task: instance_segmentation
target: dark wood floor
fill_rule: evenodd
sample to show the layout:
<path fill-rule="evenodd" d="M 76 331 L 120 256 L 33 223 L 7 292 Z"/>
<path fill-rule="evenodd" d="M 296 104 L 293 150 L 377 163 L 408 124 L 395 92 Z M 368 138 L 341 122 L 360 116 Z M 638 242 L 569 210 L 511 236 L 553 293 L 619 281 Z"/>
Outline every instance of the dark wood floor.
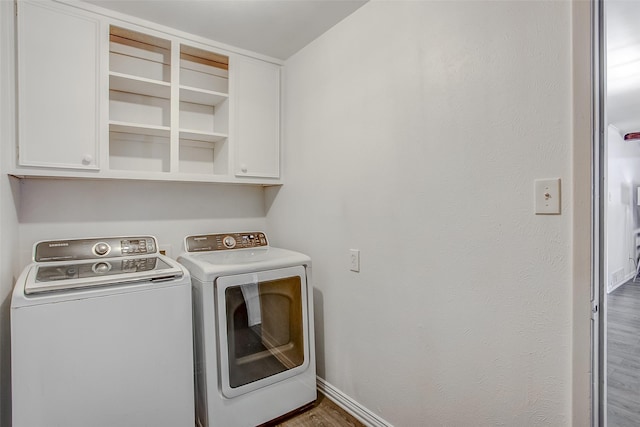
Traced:
<path fill-rule="evenodd" d="M 340 426 L 359 427 L 365 426 L 321 393 L 318 393 L 318 398 L 315 404 L 310 408 L 302 412 L 285 419 L 274 422 L 267 425 L 269 427 L 336 427 Z"/>
<path fill-rule="evenodd" d="M 608 427 L 635 427 L 640 426 L 640 283 L 629 281 L 608 295 L 607 308 L 607 369 Z"/>

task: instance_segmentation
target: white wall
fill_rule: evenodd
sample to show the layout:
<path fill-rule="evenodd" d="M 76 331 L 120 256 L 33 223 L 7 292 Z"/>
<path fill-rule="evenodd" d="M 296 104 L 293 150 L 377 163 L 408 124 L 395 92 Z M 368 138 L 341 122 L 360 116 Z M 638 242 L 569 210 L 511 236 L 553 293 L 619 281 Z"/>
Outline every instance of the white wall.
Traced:
<path fill-rule="evenodd" d="M 177 257 L 183 249 L 183 240 L 186 235 L 213 232 L 252 230 L 264 230 L 266 226 L 263 189 L 257 186 L 225 185 L 201 183 L 188 183 L 85 180 L 48 180 L 35 179 L 21 181 L 21 203 L 19 209 L 20 263 L 25 266 L 31 259 L 33 244 L 40 240 L 64 238 L 150 234 L 156 236 L 160 245 L 171 245 L 171 257 Z"/>
<path fill-rule="evenodd" d="M 637 189 L 640 185 L 640 143 L 624 141 L 618 130 L 614 126 L 609 126 L 607 134 L 607 180 L 608 198 L 606 215 L 607 237 L 606 247 L 607 251 L 607 290 L 610 292 L 623 283 L 635 274 L 635 231 L 640 229 L 640 207 L 638 207 Z"/>
<path fill-rule="evenodd" d="M 586 389 L 572 402 L 572 327 L 588 329 L 588 313 L 582 326 L 573 325 L 572 236 L 572 27 L 572 5 L 567 2 L 392 2 L 371 1 L 285 63 L 284 103 L 285 187 L 267 190 L 268 226 L 273 243 L 309 253 L 314 265 L 319 376 L 394 425 L 571 425 L 573 404 L 586 409 Z M 561 216 L 533 215 L 533 180 L 550 177 L 562 177 L 563 198 Z M 361 273 L 349 272 L 348 249 L 361 249 Z M 576 351 L 589 352 L 583 341 Z"/>
<path fill-rule="evenodd" d="M 8 177 L 6 173 L 12 160 L 9 154 L 15 141 L 15 104 L 13 46 L 14 37 L 13 28 L 13 2 L 0 1 L 0 94 L 0 161 L 0 426 L 10 427 L 11 402 L 10 389 L 10 334 L 9 311 L 11 291 L 19 268 L 16 254 L 17 238 L 17 218 L 16 205 L 19 201 L 19 190 L 16 181 Z"/>

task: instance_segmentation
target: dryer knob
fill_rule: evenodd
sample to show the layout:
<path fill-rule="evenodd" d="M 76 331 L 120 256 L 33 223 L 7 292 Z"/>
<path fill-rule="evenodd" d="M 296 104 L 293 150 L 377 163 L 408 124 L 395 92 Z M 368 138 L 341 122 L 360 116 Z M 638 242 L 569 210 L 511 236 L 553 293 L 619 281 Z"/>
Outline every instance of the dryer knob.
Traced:
<path fill-rule="evenodd" d="M 231 236 L 227 236 L 223 239 L 223 243 L 226 248 L 231 249 L 235 247 L 236 245 L 236 239 Z"/>
<path fill-rule="evenodd" d="M 95 254 L 100 256 L 103 255 L 107 254 L 109 252 L 110 248 L 108 244 L 103 242 L 99 242 L 101 243 L 97 243 L 94 247 L 94 250 Z"/>

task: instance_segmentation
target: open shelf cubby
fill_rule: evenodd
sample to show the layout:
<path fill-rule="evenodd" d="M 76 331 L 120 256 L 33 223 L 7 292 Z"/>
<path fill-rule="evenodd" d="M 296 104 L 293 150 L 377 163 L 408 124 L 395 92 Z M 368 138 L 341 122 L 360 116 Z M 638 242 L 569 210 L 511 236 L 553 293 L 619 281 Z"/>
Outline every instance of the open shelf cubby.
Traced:
<path fill-rule="evenodd" d="M 109 76 L 109 168 L 113 170 L 123 170 L 153 172 L 170 172 L 171 80 L 171 41 L 116 26 L 110 26 Z"/>
<path fill-rule="evenodd" d="M 228 174 L 228 154 L 227 143 L 229 124 L 229 57 L 186 45 L 180 45 L 179 127 L 179 140 L 180 172 L 204 174 Z"/>
<path fill-rule="evenodd" d="M 110 33 L 109 69 L 111 73 L 159 82 L 170 83 L 171 69 L 171 41 L 115 26 L 110 26 Z"/>
<path fill-rule="evenodd" d="M 109 77 L 109 169 L 120 170 L 162 172 L 175 172 L 195 174 L 224 175 L 229 173 L 229 154 L 228 143 L 229 121 L 229 57 L 224 55 L 120 27 L 110 26 Z M 179 64 L 172 63 L 172 49 L 179 49 L 179 54 L 173 51 L 173 58 L 179 58 Z M 178 159 L 171 159 L 171 155 L 177 155 Z"/>
<path fill-rule="evenodd" d="M 130 171 L 153 172 L 169 172 L 170 162 L 170 149 L 169 138 L 155 135 L 148 135 L 137 133 L 130 133 L 111 130 L 110 133 L 110 147 L 109 166 L 110 170 Z"/>

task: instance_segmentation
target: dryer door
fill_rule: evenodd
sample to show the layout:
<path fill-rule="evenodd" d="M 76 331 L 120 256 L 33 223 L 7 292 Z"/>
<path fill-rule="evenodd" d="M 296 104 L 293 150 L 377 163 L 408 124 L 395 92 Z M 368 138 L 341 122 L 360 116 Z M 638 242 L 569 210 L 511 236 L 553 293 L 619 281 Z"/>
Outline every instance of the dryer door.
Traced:
<path fill-rule="evenodd" d="M 302 265 L 301 266 L 221 277 L 216 280 L 216 303 L 217 307 L 221 388 L 225 397 L 234 397 L 266 386 L 298 374 L 306 370 L 309 364 L 307 288 L 305 269 Z"/>

